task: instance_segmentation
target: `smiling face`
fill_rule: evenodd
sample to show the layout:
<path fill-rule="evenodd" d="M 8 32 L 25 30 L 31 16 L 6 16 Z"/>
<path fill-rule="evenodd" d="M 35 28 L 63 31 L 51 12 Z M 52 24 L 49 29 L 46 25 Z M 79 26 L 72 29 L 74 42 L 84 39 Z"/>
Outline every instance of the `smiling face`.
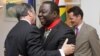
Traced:
<path fill-rule="evenodd" d="M 79 15 L 75 16 L 73 12 L 71 12 L 68 14 L 68 18 L 71 20 L 71 24 L 74 26 L 78 26 L 82 21 L 81 16 Z"/>
<path fill-rule="evenodd" d="M 72 26 L 76 27 L 80 25 L 82 23 L 83 17 L 83 12 L 81 8 L 77 6 L 74 6 L 67 11 L 68 13 L 68 18 L 70 19 Z"/>
<path fill-rule="evenodd" d="M 54 18 L 54 13 L 51 9 L 51 8 L 50 4 L 44 3 L 40 6 L 40 7 L 38 16 L 42 24 L 42 25 L 47 26 L 48 26 L 53 22 Z"/>

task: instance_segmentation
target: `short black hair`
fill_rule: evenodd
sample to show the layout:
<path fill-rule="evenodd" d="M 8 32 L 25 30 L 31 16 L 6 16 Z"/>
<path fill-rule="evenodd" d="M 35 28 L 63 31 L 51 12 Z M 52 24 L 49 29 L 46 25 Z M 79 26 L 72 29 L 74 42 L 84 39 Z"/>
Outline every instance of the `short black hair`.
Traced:
<path fill-rule="evenodd" d="M 18 20 L 19 21 L 21 17 L 29 15 L 28 14 L 29 9 L 31 12 L 32 6 L 26 3 L 22 3 L 20 4 L 16 4 L 16 8 L 15 6 L 16 10 L 16 16 Z"/>
<path fill-rule="evenodd" d="M 50 4 L 51 8 L 52 11 L 56 11 L 56 12 L 59 16 L 59 6 L 57 4 L 52 1 L 44 1 L 43 4 Z"/>
<path fill-rule="evenodd" d="M 81 16 L 83 20 L 83 13 L 82 9 L 78 6 L 74 6 L 67 11 L 69 13 L 73 12 L 75 16 L 81 15 Z"/>

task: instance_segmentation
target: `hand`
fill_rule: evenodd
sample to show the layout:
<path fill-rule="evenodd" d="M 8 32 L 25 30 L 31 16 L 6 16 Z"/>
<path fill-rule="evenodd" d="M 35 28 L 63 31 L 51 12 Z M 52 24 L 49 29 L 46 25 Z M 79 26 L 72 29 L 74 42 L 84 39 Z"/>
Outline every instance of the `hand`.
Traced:
<path fill-rule="evenodd" d="M 66 39 L 61 49 L 64 51 L 65 55 L 68 55 L 74 53 L 75 49 L 75 45 L 71 44 L 67 44 L 68 40 L 69 39 Z"/>

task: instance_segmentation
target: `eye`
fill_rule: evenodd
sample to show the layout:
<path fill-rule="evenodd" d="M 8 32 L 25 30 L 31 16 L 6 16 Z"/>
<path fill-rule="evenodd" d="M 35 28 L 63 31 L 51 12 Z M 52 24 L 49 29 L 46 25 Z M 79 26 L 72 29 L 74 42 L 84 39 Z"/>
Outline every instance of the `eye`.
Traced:
<path fill-rule="evenodd" d="M 45 13 L 45 11 L 39 11 L 39 13 Z"/>

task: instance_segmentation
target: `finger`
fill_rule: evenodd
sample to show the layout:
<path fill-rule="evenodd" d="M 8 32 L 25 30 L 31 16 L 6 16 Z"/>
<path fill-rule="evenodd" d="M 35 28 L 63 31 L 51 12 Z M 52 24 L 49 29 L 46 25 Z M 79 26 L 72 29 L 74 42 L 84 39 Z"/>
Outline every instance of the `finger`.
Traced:
<path fill-rule="evenodd" d="M 75 45 L 71 44 L 72 47 L 75 47 Z"/>
<path fill-rule="evenodd" d="M 67 45 L 66 43 L 68 42 L 68 38 L 67 37 L 64 43 L 63 42 L 62 48 Z"/>
<path fill-rule="evenodd" d="M 68 38 L 67 37 L 64 43 L 63 42 L 62 48 L 67 45 L 66 43 L 68 42 Z"/>
<path fill-rule="evenodd" d="M 67 37 L 64 43 L 65 44 L 68 42 L 68 38 Z"/>

